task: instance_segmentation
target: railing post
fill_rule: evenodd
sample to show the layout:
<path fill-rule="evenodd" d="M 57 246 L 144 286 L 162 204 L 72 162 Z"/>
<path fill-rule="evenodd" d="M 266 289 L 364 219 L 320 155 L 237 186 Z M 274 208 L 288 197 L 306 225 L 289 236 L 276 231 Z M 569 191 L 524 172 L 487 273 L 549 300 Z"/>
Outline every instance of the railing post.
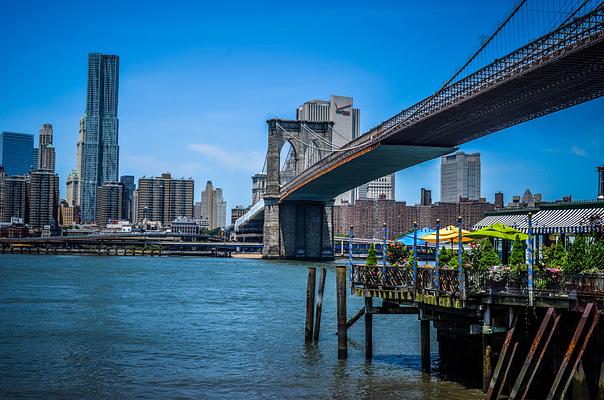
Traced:
<path fill-rule="evenodd" d="M 382 278 L 382 283 L 384 284 L 386 283 L 388 279 L 387 275 L 386 260 L 386 254 L 387 232 L 387 225 L 385 222 L 383 225 L 383 232 L 382 253 L 382 263 L 383 267 Z"/>
<path fill-rule="evenodd" d="M 436 221 L 436 238 L 435 245 L 436 243 L 435 255 L 435 259 L 434 280 L 435 288 L 438 296 L 439 286 L 439 239 L 440 221 L 438 218 Z"/>
<path fill-rule="evenodd" d="M 413 296 L 415 300 L 416 291 L 417 273 L 417 222 L 414 222 L 413 248 L 413 265 L 412 276 L 413 292 Z"/>
<path fill-rule="evenodd" d="M 458 218 L 458 251 L 458 280 L 459 292 L 461 297 L 464 302 L 466 298 L 465 287 L 465 279 L 463 271 L 463 248 L 462 243 L 463 239 L 462 228 L 462 218 L 460 215 Z"/>
<path fill-rule="evenodd" d="M 532 221 L 532 214 L 530 211 L 528 214 L 528 236 L 527 251 L 528 273 L 528 303 L 529 307 L 533 307 L 533 244 Z"/>

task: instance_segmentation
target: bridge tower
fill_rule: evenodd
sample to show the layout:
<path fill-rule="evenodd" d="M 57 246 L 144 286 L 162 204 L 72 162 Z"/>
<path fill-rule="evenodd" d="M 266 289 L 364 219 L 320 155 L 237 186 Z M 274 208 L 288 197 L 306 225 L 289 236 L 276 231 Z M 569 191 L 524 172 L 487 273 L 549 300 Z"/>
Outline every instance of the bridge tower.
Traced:
<path fill-rule="evenodd" d="M 288 141 L 292 147 L 291 158 L 295 175 L 299 174 L 315 162 L 328 155 L 332 147 L 332 122 L 313 122 L 272 119 L 267 121 L 268 127 L 268 145 L 266 166 L 267 178 L 264 200 L 265 205 L 264 216 L 264 237 L 263 258 L 275 259 L 279 258 L 317 260 L 330 260 L 334 259 L 333 246 L 333 201 L 281 201 L 280 190 L 285 183 L 282 178 L 281 163 L 281 150 Z"/>

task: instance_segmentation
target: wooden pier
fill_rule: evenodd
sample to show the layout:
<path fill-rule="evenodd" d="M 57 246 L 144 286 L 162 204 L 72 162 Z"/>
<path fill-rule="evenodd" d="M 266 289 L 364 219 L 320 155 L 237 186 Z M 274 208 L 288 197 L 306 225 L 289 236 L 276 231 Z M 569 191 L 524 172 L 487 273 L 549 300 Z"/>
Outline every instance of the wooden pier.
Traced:
<path fill-rule="evenodd" d="M 533 307 L 528 306 L 528 278 L 526 273 L 497 272 L 466 270 L 461 277 L 458 270 L 428 267 L 354 266 L 337 268 L 338 317 L 339 327 L 342 317 L 340 303 L 345 301 L 346 292 L 340 290 L 349 275 L 352 293 L 365 298 L 365 305 L 354 318 L 365 318 L 365 356 L 371 359 L 373 351 L 373 315 L 417 313 L 420 321 L 422 371 L 430 373 L 430 322 L 436 328 L 441 373 L 454 379 L 458 378 L 481 385 L 488 399 L 544 398 L 551 399 L 575 398 L 604 399 L 604 330 L 599 322 L 604 306 L 604 274 L 586 274 L 568 275 L 557 273 L 536 272 L 534 276 Z M 337 354 L 346 356 L 347 347 L 339 341 Z M 343 337 L 348 326 L 343 324 Z"/>

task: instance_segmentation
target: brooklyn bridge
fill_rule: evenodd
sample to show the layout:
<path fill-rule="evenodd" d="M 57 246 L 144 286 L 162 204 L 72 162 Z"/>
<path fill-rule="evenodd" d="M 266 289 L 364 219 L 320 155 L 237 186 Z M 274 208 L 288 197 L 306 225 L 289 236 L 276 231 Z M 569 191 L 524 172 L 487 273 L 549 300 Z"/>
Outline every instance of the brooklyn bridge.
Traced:
<path fill-rule="evenodd" d="M 455 151 L 460 145 L 484 136 L 600 97 L 604 92 L 604 1 L 572 1 L 559 3 L 556 12 L 543 13 L 543 2 L 525 0 L 518 2 L 493 33 L 481 43 L 476 52 L 434 93 L 376 126 L 357 138 L 340 147 L 334 146 L 332 139 L 337 134 L 332 123 L 274 119 L 268 121 L 268 147 L 265 165 L 267 178 L 264 198 L 234 224 L 236 231 L 242 231 L 249 223 L 263 226 L 263 257 L 268 258 L 309 259 L 333 259 L 332 209 L 333 200 L 337 195 L 377 178 Z M 293 177 L 285 180 L 280 151 L 288 142 L 293 150 L 287 164 Z"/>

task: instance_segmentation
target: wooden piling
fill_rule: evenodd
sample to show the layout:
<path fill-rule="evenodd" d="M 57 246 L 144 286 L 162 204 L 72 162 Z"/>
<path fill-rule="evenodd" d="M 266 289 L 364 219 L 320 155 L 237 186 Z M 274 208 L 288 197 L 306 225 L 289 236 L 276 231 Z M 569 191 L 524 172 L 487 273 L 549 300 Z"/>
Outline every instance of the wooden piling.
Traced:
<path fill-rule="evenodd" d="M 312 267 L 308 267 L 308 276 L 306 298 L 306 315 L 305 338 L 305 343 L 309 345 L 312 341 L 313 330 L 314 314 L 315 292 L 316 272 L 316 268 Z"/>
<path fill-rule="evenodd" d="M 338 336 L 338 359 L 347 359 L 347 333 L 346 324 L 347 320 L 346 309 L 346 266 L 336 266 L 336 283 L 337 305 Z"/>
<path fill-rule="evenodd" d="M 325 284 L 326 274 L 326 268 L 321 268 L 319 279 L 318 295 L 316 307 L 316 311 L 314 331 L 314 343 L 318 342 L 320 333 L 320 328 L 322 308 L 323 297 Z"/>
<path fill-rule="evenodd" d="M 489 388 L 493 373 L 492 364 L 492 356 L 491 339 L 490 335 L 483 335 L 483 383 L 482 387 L 484 393 L 487 393 Z"/>
<path fill-rule="evenodd" d="M 372 337 L 372 315 L 370 312 L 372 305 L 372 297 L 365 297 L 365 355 L 366 359 L 372 359 L 372 344 L 373 346 Z"/>
<path fill-rule="evenodd" d="M 421 358 L 422 372 L 429 373 L 431 372 L 430 349 L 430 321 L 421 319 L 420 324 L 421 348 Z"/>

